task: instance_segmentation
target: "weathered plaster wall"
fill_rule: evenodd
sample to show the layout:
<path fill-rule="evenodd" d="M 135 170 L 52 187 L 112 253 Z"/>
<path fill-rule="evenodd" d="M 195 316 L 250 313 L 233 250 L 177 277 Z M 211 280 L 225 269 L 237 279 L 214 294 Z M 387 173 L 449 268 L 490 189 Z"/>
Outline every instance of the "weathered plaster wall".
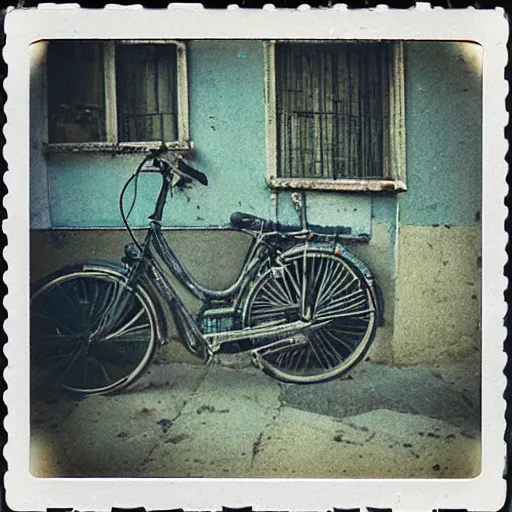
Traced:
<path fill-rule="evenodd" d="M 192 273 L 199 283 L 214 289 L 220 289 L 228 286 L 241 269 L 251 240 L 250 236 L 231 230 L 220 231 L 210 230 L 173 230 L 164 232 L 167 240 L 182 262 Z M 31 236 L 31 281 L 33 282 L 69 263 L 93 259 L 104 259 L 120 262 L 125 244 L 132 241 L 123 230 L 112 229 L 98 230 L 69 229 L 56 231 L 53 237 L 50 231 L 32 231 Z M 144 230 L 134 232 L 139 240 L 143 240 Z M 50 258 L 44 256 L 51 254 Z"/>
<path fill-rule="evenodd" d="M 384 312 L 384 324 L 377 329 L 375 341 L 369 353 L 369 358 L 375 361 L 392 362 L 394 357 L 394 330 L 395 318 L 394 313 L 395 291 L 395 281 L 393 271 L 395 254 L 394 223 L 388 222 L 374 222 L 373 227 L 372 240 L 371 244 L 361 244 L 356 242 L 347 244 L 348 249 L 356 255 L 370 267 L 382 289 L 385 307 Z"/>
<path fill-rule="evenodd" d="M 444 42 L 405 43 L 406 123 L 407 178 L 408 191 L 400 196 L 400 224 L 425 225 L 443 224 L 470 225 L 477 223 L 480 215 L 482 160 L 482 95 L 481 74 L 483 53 L 482 47 L 474 43 Z"/>
<path fill-rule="evenodd" d="M 209 180 L 208 188 L 196 185 L 183 193 L 177 194 L 169 201 L 165 211 L 164 224 L 171 226 L 210 226 L 225 225 L 233 211 L 243 211 L 268 218 L 275 214 L 275 204 L 270 201 L 270 191 L 266 185 L 265 123 L 263 46 L 261 41 L 190 41 L 188 54 L 189 78 L 190 128 L 196 151 L 191 163 L 207 175 Z M 117 196 L 124 182 L 139 163 L 140 155 L 70 154 L 52 154 L 48 158 L 49 185 L 50 189 L 52 222 L 55 227 L 88 227 L 121 226 L 121 221 L 117 207 Z M 332 193 L 308 192 L 309 221 L 314 224 L 350 226 L 355 234 L 371 234 L 372 202 L 370 196 L 355 196 Z M 153 207 L 159 187 L 159 177 L 145 175 L 139 181 L 138 202 L 130 220 L 133 225 L 144 226 Z M 280 192 L 277 199 L 279 220 L 284 223 L 297 224 L 298 219 L 287 192 Z M 43 198 L 37 200 L 37 204 L 45 204 Z"/>
<path fill-rule="evenodd" d="M 188 54 L 190 110 L 190 127 L 196 150 L 192 163 L 209 177 L 209 187 L 197 185 L 169 200 L 165 211 L 164 224 L 170 226 L 210 226 L 227 224 L 231 211 L 243 211 L 270 218 L 277 214 L 280 223 L 297 225 L 299 220 L 291 202 L 289 192 L 279 192 L 274 202 L 266 185 L 264 78 L 263 44 L 257 41 L 190 41 Z M 119 189 L 141 160 L 139 155 L 114 156 L 103 154 L 51 154 L 46 159 L 49 177 L 48 200 L 54 227 L 92 228 L 122 226 L 117 206 Z M 361 256 L 375 272 L 383 288 L 387 304 L 392 304 L 394 297 L 393 273 L 396 201 L 394 197 L 307 192 L 308 218 L 310 223 L 325 226 L 348 226 L 354 234 L 373 235 L 369 244 L 350 244 L 352 251 Z M 200 281 L 213 287 L 232 282 L 241 264 L 248 244 L 245 237 L 238 238 L 229 232 L 194 232 L 187 235 L 173 232 L 173 246 Z M 54 248 L 47 232 L 33 233 L 33 254 L 41 257 L 33 258 L 32 280 L 67 263 L 99 256 L 117 260 L 127 237 L 118 232 L 88 229 L 84 231 L 59 231 L 60 248 Z M 138 183 L 138 201 L 130 219 L 132 226 L 147 225 L 147 216 L 151 214 L 159 187 L 159 176 L 143 176 Z M 386 313 L 386 328 L 379 331 L 379 340 L 372 354 L 381 359 L 391 358 L 392 308 L 388 306 Z M 33 218 L 35 227 L 48 227 L 36 219 L 37 211 L 45 211 L 44 183 L 40 183 L 42 173 L 34 166 L 34 183 L 39 183 L 33 196 L 35 205 Z M 35 90 L 32 100 L 35 106 L 33 112 L 38 114 L 43 101 L 40 90 Z M 40 138 L 40 116 L 36 115 L 31 137 L 36 141 Z M 127 194 L 126 205 L 131 203 L 131 195 Z"/>
<path fill-rule="evenodd" d="M 47 42 L 39 42 L 31 45 L 29 49 L 31 65 L 30 70 L 30 135 L 31 133 L 29 160 L 30 164 L 30 182 L 29 186 L 30 202 L 30 226 L 36 228 L 46 228 L 51 227 L 50 210 L 49 205 L 48 172 L 46 160 L 42 150 L 44 126 L 44 107 L 43 102 L 44 80 L 44 63 L 46 58 Z"/>
<path fill-rule="evenodd" d="M 431 227 L 406 225 L 401 227 L 398 245 L 398 273 L 396 286 L 394 360 L 398 363 L 442 361 L 473 354 L 477 357 L 481 345 L 480 326 L 481 306 L 480 255 L 480 226 Z"/>
<path fill-rule="evenodd" d="M 380 328 L 370 356 L 376 360 L 407 362 L 434 360 L 442 354 L 463 354 L 474 349 L 474 322 L 465 322 L 479 307 L 479 271 L 475 264 L 477 258 L 481 183 L 481 88 L 478 72 L 481 53 L 469 50 L 470 43 L 442 43 L 418 42 L 405 44 L 406 81 L 407 193 L 385 196 L 308 192 L 309 220 L 313 224 L 350 226 L 354 234 L 371 234 L 371 242 L 346 244 L 371 267 L 382 287 L 386 303 L 384 327 Z M 190 131 L 197 149 L 192 163 L 209 176 L 209 187 L 197 185 L 169 200 L 163 223 L 170 226 L 201 226 L 226 225 L 231 212 L 240 210 L 272 219 L 276 204 L 280 222 L 297 224 L 298 219 L 287 192 L 279 192 L 275 204 L 266 185 L 264 78 L 263 48 L 260 41 L 190 41 L 189 46 Z M 103 154 L 53 154 L 44 159 L 40 149 L 42 92 L 36 67 L 45 56 L 35 51 L 31 104 L 33 115 L 31 121 L 31 214 L 33 228 L 46 228 L 51 222 L 54 227 L 92 228 L 122 225 L 117 207 L 119 189 L 141 159 L 136 155 L 114 156 Z M 217 288 L 233 281 L 244 259 L 248 238 L 228 231 L 180 232 L 170 234 L 173 246 L 200 281 Z M 53 247 L 48 231 L 32 232 L 32 280 L 69 262 L 98 256 L 118 260 L 127 236 L 116 230 L 81 229 L 59 232 L 60 248 Z M 133 225 L 145 226 L 159 188 L 158 176 L 143 176 L 139 183 L 137 205 L 130 220 Z M 442 327 L 445 320 L 436 324 L 434 318 L 449 311 L 453 326 Z M 474 285 L 458 286 L 462 276 Z M 451 229 L 432 227 L 438 224 L 449 224 Z M 417 321 L 421 312 L 427 321 Z"/>
<path fill-rule="evenodd" d="M 215 289 L 226 287 L 236 278 L 242 267 L 245 256 L 252 239 L 244 234 L 228 230 L 173 230 L 166 232 L 166 238 L 182 261 L 200 283 Z M 44 276 L 70 263 L 93 259 L 105 259 L 113 261 L 120 261 L 124 244 L 130 241 L 128 236 L 124 231 L 116 229 L 65 229 L 52 233 L 46 230 L 39 230 L 31 232 L 31 282 L 35 282 Z M 394 281 L 391 271 L 394 257 L 394 222 L 385 219 L 381 212 L 377 212 L 377 220 L 374 224 L 372 243 L 362 244 L 357 242 L 347 243 L 348 248 L 369 265 L 382 287 L 386 305 L 384 326 L 378 329 L 376 340 L 369 355 L 373 360 L 392 361 Z M 164 349 L 162 357 L 174 360 L 198 362 L 181 347 L 171 341 L 178 336 L 171 322 L 169 331 L 171 344 Z M 197 307 L 193 300 L 185 300 L 192 307 Z M 136 232 L 139 238 L 143 235 L 143 230 Z"/>
<path fill-rule="evenodd" d="M 210 186 L 195 185 L 184 193 L 175 195 L 166 208 L 164 224 L 174 226 L 225 225 L 231 212 L 239 210 L 268 217 L 270 213 L 269 193 L 265 183 L 266 158 L 265 153 L 265 129 L 263 51 L 261 41 L 191 41 L 189 45 L 189 85 L 190 131 L 197 151 L 191 163 L 208 176 Z M 53 154 L 48 160 L 52 201 L 51 208 L 54 226 L 120 226 L 121 222 L 117 207 L 117 196 L 125 180 L 136 167 L 142 157 L 135 155 L 114 157 L 100 154 Z M 139 181 L 139 200 L 131 221 L 136 225 L 145 225 L 153 207 L 159 187 L 159 177 L 144 175 Z"/>
<path fill-rule="evenodd" d="M 399 196 L 399 216 L 394 340 L 393 344 L 394 360 L 399 363 L 437 361 L 474 354 L 477 358 L 480 345 L 481 261 L 481 227 L 480 223 L 482 162 L 482 97 L 481 76 L 482 48 L 472 43 L 437 43 L 407 43 L 405 50 L 406 62 L 407 192 Z"/>

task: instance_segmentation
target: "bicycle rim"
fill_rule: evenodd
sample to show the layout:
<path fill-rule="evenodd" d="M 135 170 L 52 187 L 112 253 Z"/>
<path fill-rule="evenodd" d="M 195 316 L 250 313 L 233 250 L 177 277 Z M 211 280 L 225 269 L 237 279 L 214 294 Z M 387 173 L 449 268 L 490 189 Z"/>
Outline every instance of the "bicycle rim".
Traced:
<path fill-rule="evenodd" d="M 260 350 L 258 360 L 263 370 L 279 380 L 297 383 L 314 383 L 333 379 L 347 372 L 364 357 L 374 338 L 376 313 L 369 289 L 349 264 L 331 253 L 309 250 L 306 254 L 298 253 L 287 259 L 283 267 L 267 271 L 257 283 L 249 295 L 245 315 L 246 326 L 253 326 L 273 320 L 284 320 L 292 322 L 300 319 L 304 310 L 309 316 L 312 325 L 296 337 L 300 343 L 289 346 L 278 346 Z"/>
<path fill-rule="evenodd" d="M 135 290 L 128 288 L 123 277 L 106 273 L 77 271 L 57 277 L 39 288 L 33 295 L 31 301 L 31 354 L 32 378 L 36 379 L 41 370 L 47 382 L 57 384 L 68 390 L 82 394 L 101 394 L 125 388 L 142 374 L 151 361 L 157 348 L 156 335 L 155 309 L 148 294 L 140 287 Z"/>

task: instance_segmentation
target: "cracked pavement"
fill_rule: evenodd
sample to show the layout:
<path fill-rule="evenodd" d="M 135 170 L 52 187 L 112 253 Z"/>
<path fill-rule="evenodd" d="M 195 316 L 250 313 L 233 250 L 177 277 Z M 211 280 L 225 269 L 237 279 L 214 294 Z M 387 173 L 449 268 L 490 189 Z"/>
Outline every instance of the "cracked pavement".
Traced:
<path fill-rule="evenodd" d="M 113 396 L 94 396 L 78 400 L 63 396 L 34 400 L 31 409 L 31 473 L 40 477 L 191 477 L 214 478 L 240 477 L 369 478 L 472 478 L 480 473 L 480 395 L 478 367 L 473 361 L 436 368 L 417 367 L 401 368 L 367 362 L 360 365 L 348 377 L 322 384 L 302 386 L 279 383 L 253 368 L 234 370 L 216 366 L 207 367 L 180 363 L 153 365 L 145 376 L 130 389 Z"/>

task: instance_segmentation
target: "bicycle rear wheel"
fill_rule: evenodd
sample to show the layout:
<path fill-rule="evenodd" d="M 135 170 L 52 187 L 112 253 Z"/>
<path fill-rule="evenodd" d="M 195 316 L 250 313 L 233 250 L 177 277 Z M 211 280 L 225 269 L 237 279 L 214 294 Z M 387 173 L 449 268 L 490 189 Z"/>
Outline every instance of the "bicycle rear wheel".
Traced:
<path fill-rule="evenodd" d="M 296 383 L 318 383 L 336 378 L 347 372 L 365 356 L 374 338 L 376 326 L 376 312 L 369 288 L 350 264 L 330 252 L 311 249 L 306 252 L 299 251 L 287 258 L 282 267 L 270 269 L 261 277 L 249 294 L 245 311 L 245 326 L 254 326 L 274 320 L 293 322 L 301 319 L 309 322 L 310 326 L 296 336 L 298 343 L 265 348 L 258 351 L 258 359 L 264 371 L 278 380 Z"/>
<path fill-rule="evenodd" d="M 68 390 L 82 394 L 99 394 L 121 390 L 130 384 L 143 373 L 152 360 L 158 346 L 157 339 L 155 307 L 147 292 L 139 285 L 135 290 L 128 287 L 125 279 L 121 274 L 96 271 L 84 271 L 80 268 L 48 279 L 36 289 L 31 298 L 31 333 L 30 352 L 32 385 L 44 384 L 42 378 L 49 384 L 57 384 Z"/>

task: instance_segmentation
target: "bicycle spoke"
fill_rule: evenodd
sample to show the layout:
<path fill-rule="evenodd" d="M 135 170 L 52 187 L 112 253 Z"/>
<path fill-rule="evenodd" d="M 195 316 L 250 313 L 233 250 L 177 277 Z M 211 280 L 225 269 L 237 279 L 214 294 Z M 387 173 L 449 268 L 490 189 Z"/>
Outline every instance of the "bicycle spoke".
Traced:
<path fill-rule="evenodd" d="M 324 370 L 328 370 L 330 367 L 327 361 L 327 365 L 321 358 L 318 353 L 314 345 L 315 344 L 310 343 L 309 346 L 310 347 L 312 352 L 320 365 Z"/>
<path fill-rule="evenodd" d="M 282 278 L 283 286 L 287 295 L 289 303 L 295 303 L 296 299 L 291 288 L 290 287 L 288 283 L 288 275 L 286 271 L 286 268 L 284 268 Z"/>
<path fill-rule="evenodd" d="M 370 309 L 365 309 L 367 310 L 362 310 L 352 311 L 341 313 L 318 315 L 316 318 L 317 321 L 321 321 L 340 318 L 345 317 L 355 317 L 359 316 L 360 317 L 369 313 L 373 313 L 375 311 Z"/>
<path fill-rule="evenodd" d="M 285 272 L 288 277 L 289 278 L 294 290 L 295 290 L 296 297 L 300 297 L 300 289 L 298 285 L 297 281 L 293 276 L 288 266 L 285 266 Z"/>
<path fill-rule="evenodd" d="M 131 332 L 131 331 L 130 327 L 138 321 L 144 313 L 144 310 L 141 308 L 137 314 L 123 326 L 113 333 L 108 335 L 103 339 L 108 340 L 114 338 L 126 332 Z M 135 329 L 141 329 L 139 328 L 149 327 L 149 323 L 144 326 L 136 326 Z"/>
<path fill-rule="evenodd" d="M 101 371 L 104 377 L 104 383 L 107 384 L 111 383 L 114 379 L 108 372 L 104 364 L 102 364 L 99 360 L 95 358 L 91 358 L 91 361 L 97 365 Z"/>
<path fill-rule="evenodd" d="M 307 297 L 308 281 L 308 261 L 306 255 L 306 251 L 304 250 L 302 258 L 302 264 L 301 287 L 301 306 L 300 313 L 303 318 L 307 315 L 306 306 Z"/>
<path fill-rule="evenodd" d="M 305 353 L 305 362 L 303 366 L 303 376 L 309 368 L 309 364 L 310 360 L 311 351 L 306 348 L 304 351 Z"/>
<path fill-rule="evenodd" d="M 287 299 L 279 294 L 275 288 L 275 284 L 273 281 L 269 281 L 269 285 L 268 286 L 263 292 L 263 297 L 269 298 L 268 299 L 268 300 L 275 304 L 286 304 L 288 303 Z"/>
<path fill-rule="evenodd" d="M 370 315 L 365 315 L 367 316 L 358 317 L 338 318 L 328 324 L 328 327 L 330 330 L 343 332 L 344 334 L 360 335 L 366 331 L 367 327 L 371 320 Z"/>
<path fill-rule="evenodd" d="M 39 360 L 42 360 L 46 362 L 50 362 L 56 360 L 67 358 L 68 358 L 74 354 L 74 350 L 72 352 L 64 354 L 54 354 L 46 356 L 45 356 L 38 354 L 37 356 Z"/>
<path fill-rule="evenodd" d="M 52 322 L 55 326 L 67 331 L 72 335 L 76 336 L 78 334 L 77 333 L 67 326 L 58 320 L 53 317 L 51 317 L 47 315 L 45 315 L 39 311 L 36 310 L 33 314 L 39 317 L 44 320 L 46 320 Z"/>
<path fill-rule="evenodd" d="M 333 362 L 333 355 L 326 345 L 318 335 L 318 331 L 317 333 L 311 337 L 311 344 L 314 344 L 316 349 L 323 355 L 325 361 L 327 361 L 328 368 L 332 368 L 334 366 Z"/>
<path fill-rule="evenodd" d="M 356 311 L 358 307 L 365 305 L 367 300 L 365 296 L 362 291 L 358 291 L 345 298 L 335 301 L 333 301 L 330 305 L 320 309 L 318 312 L 319 315 L 334 312 L 345 313 L 349 311 Z"/>
<path fill-rule="evenodd" d="M 296 360 L 296 356 L 298 355 L 298 350 L 296 349 L 292 350 L 289 350 L 288 352 L 289 356 L 289 360 L 287 366 L 290 369 L 292 369 L 294 365 L 294 361 Z"/>
<path fill-rule="evenodd" d="M 90 332 L 95 312 L 102 294 L 100 290 L 99 291 L 100 286 L 99 282 L 96 281 L 93 283 L 94 291 L 91 302 L 91 306 L 89 310 L 89 317 L 87 323 L 87 327 Z"/>
<path fill-rule="evenodd" d="M 336 292 L 342 294 L 351 287 L 354 283 L 358 282 L 357 278 L 352 276 L 352 280 L 347 283 L 348 280 L 351 276 L 347 274 L 342 277 L 341 281 L 337 282 L 335 275 L 332 276 L 331 281 L 329 285 L 323 294 L 323 298 L 319 299 L 318 307 L 321 308 L 326 302 L 328 303 L 332 300 L 333 296 L 333 290 L 336 290 Z"/>
<path fill-rule="evenodd" d="M 84 353 L 84 348 L 80 347 L 75 353 L 72 358 L 71 360 L 63 372 L 61 373 L 60 378 L 63 379 L 64 377 L 75 363 L 77 361 L 78 357 Z"/>
<path fill-rule="evenodd" d="M 99 298 L 98 302 L 93 302 L 90 312 L 90 318 L 89 322 L 88 329 L 92 334 L 94 336 L 97 331 L 99 331 L 105 320 L 108 310 L 112 303 L 112 291 L 113 285 L 109 283 L 105 286 L 104 286 Z M 99 283 L 97 286 L 99 287 Z"/>
<path fill-rule="evenodd" d="M 34 339 L 40 340 L 49 344 L 48 341 L 52 341 L 58 343 L 61 341 L 64 342 L 69 342 L 69 340 L 73 340 L 77 339 L 77 335 L 73 334 L 44 334 L 34 333 Z"/>
<path fill-rule="evenodd" d="M 332 271 L 332 268 L 334 264 L 333 260 L 329 259 L 325 262 L 325 270 L 324 268 L 320 275 L 322 275 L 322 280 L 317 293 L 317 297 L 319 298 L 323 296 L 323 292 L 326 285 L 330 283 Z"/>
<path fill-rule="evenodd" d="M 321 330 L 320 330 L 315 333 L 315 338 L 319 343 L 319 344 L 323 346 L 326 353 L 330 354 L 334 359 L 338 361 L 338 363 L 343 363 L 344 359 L 340 357 L 339 353 L 332 347 L 331 342 L 327 338 L 326 334 Z"/>
<path fill-rule="evenodd" d="M 290 302 L 290 298 L 287 294 L 286 290 L 282 284 L 281 283 L 281 279 L 278 279 L 274 278 L 271 282 L 271 286 L 275 292 L 281 299 L 285 304 Z"/>
<path fill-rule="evenodd" d="M 78 310 L 78 309 L 75 302 L 73 302 L 73 301 L 66 291 L 64 286 L 60 286 L 62 287 L 58 287 L 58 289 L 64 297 L 69 305 L 76 311 Z"/>
<path fill-rule="evenodd" d="M 326 287 L 323 289 L 322 294 L 323 297 L 330 297 L 332 289 L 337 286 L 342 285 L 347 277 L 346 270 L 336 265 L 333 260 L 329 270 L 326 274 L 326 279 L 327 283 Z"/>
<path fill-rule="evenodd" d="M 291 305 L 289 306 L 278 306 L 261 308 L 261 311 L 257 308 L 253 308 L 253 313 L 252 315 L 254 319 L 258 319 L 260 320 L 265 319 L 282 316 L 286 315 L 287 312 L 298 310 L 298 305 Z"/>
<path fill-rule="evenodd" d="M 349 351 L 351 351 L 355 348 L 353 343 L 350 343 L 346 340 L 342 338 L 331 333 L 330 332 L 328 328 L 324 330 L 324 334 L 330 333 L 331 336 L 334 341 Z"/>
<path fill-rule="evenodd" d="M 322 307 L 318 308 L 317 312 L 319 313 L 335 308 L 342 308 L 361 298 L 365 299 L 366 298 L 362 290 L 358 290 L 350 294 L 345 295 L 338 299 L 331 298 L 328 304 Z"/>

